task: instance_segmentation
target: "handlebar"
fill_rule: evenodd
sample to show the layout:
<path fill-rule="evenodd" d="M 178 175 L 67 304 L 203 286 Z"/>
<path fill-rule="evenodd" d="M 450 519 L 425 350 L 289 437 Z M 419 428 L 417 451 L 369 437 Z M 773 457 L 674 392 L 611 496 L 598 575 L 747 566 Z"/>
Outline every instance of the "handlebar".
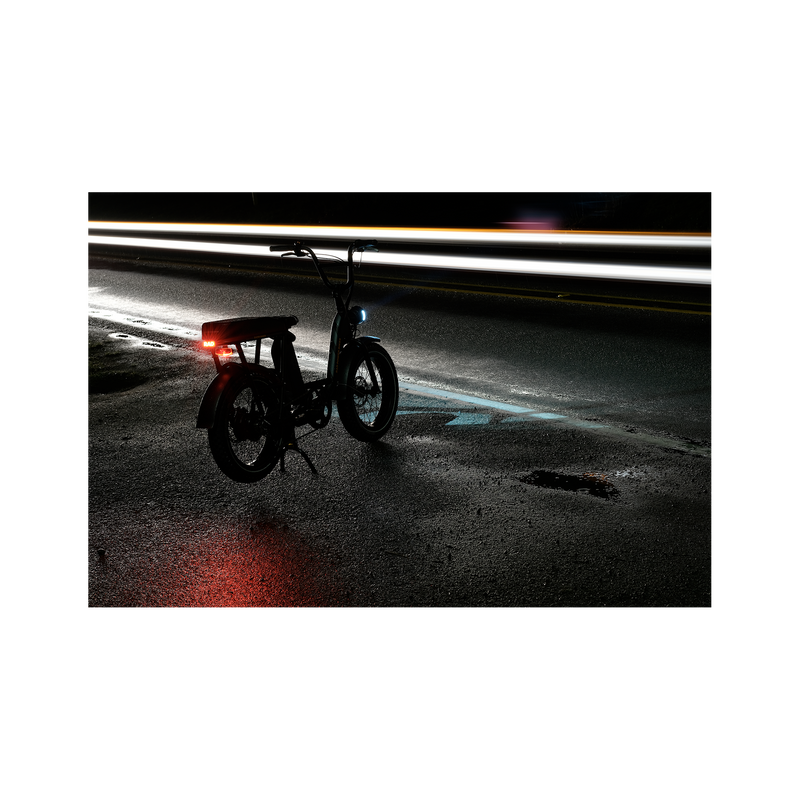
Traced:
<path fill-rule="evenodd" d="M 356 240 L 349 246 L 349 252 L 354 252 L 358 250 L 377 249 L 377 240 Z M 292 251 L 296 252 L 305 250 L 311 252 L 302 242 L 296 242 L 291 245 L 271 245 L 269 249 L 275 252 L 288 251 Z"/>
<path fill-rule="evenodd" d="M 346 265 L 346 281 L 342 284 L 333 284 L 324 273 L 317 257 L 313 250 L 300 241 L 296 241 L 290 245 L 282 244 L 270 245 L 270 252 L 292 252 L 299 257 L 307 253 L 311 258 L 325 286 L 330 290 L 338 305 L 342 303 L 340 291 L 349 290 L 343 304 L 345 308 L 349 305 L 350 298 L 354 282 L 354 275 L 353 252 L 369 249 L 377 250 L 377 240 L 355 240 L 348 248 L 348 253 Z"/>
<path fill-rule="evenodd" d="M 302 243 L 298 242 L 292 245 L 271 245 L 269 249 L 272 251 L 280 252 L 281 251 L 295 251 L 296 255 L 300 253 L 298 251 L 302 249 Z"/>

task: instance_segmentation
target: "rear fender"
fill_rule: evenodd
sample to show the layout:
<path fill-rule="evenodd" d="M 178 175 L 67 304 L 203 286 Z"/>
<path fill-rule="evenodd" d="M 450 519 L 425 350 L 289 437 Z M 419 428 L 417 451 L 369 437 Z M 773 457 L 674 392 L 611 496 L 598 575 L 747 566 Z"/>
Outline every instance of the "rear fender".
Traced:
<path fill-rule="evenodd" d="M 262 372 L 274 374 L 274 370 L 270 370 L 260 365 L 249 364 L 246 366 L 235 362 L 229 364 L 218 374 L 207 388 L 202 400 L 198 414 L 196 429 L 210 429 L 213 425 L 214 419 L 221 395 L 232 379 L 248 372 Z"/>

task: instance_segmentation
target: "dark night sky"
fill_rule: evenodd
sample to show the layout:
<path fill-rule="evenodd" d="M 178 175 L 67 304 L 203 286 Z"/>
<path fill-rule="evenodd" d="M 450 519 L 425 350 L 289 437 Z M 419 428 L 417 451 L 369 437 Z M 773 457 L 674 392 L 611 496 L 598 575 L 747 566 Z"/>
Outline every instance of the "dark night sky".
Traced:
<path fill-rule="evenodd" d="M 260 224 L 292 224 L 394 227 L 496 228 L 508 223 L 529 223 L 529 227 L 575 230 L 599 230 L 711 232 L 711 193 L 255 193 L 197 193 L 89 193 L 89 221 L 143 221 Z"/>

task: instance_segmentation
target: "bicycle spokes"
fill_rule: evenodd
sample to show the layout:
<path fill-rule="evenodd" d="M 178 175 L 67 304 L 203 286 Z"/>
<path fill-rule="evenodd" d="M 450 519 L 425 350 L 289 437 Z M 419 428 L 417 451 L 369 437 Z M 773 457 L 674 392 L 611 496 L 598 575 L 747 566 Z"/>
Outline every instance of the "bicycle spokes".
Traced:
<path fill-rule="evenodd" d="M 230 411 L 228 422 L 228 429 L 230 445 L 236 456 L 240 461 L 246 464 L 253 464 L 264 451 L 265 439 L 274 439 L 277 434 L 274 423 L 268 418 L 266 405 L 259 397 L 253 387 L 244 387 L 235 399 Z"/>
<path fill-rule="evenodd" d="M 363 362 L 359 367 L 355 377 L 353 389 L 353 399 L 359 416 L 364 423 L 368 425 L 373 423 L 381 407 L 381 387 L 378 377 L 371 377 L 367 362 Z"/>

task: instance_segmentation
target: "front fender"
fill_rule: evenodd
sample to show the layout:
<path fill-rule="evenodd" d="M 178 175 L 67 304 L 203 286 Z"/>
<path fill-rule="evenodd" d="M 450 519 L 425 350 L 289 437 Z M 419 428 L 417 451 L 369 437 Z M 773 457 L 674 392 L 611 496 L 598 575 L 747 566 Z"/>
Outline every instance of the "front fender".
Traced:
<path fill-rule="evenodd" d="M 261 365 L 249 363 L 245 364 L 233 362 L 227 365 L 214 379 L 208 387 L 201 402 L 196 425 L 198 429 L 210 429 L 213 425 L 214 419 L 221 395 L 230 382 L 238 376 L 248 373 L 256 373 L 274 376 L 276 372 Z"/>
<path fill-rule="evenodd" d="M 380 342 L 380 338 L 373 336 L 359 336 L 344 345 L 340 358 L 337 385 L 342 388 L 345 386 L 346 377 L 350 367 L 350 362 L 359 356 L 366 357 L 369 351 L 371 345 Z"/>

